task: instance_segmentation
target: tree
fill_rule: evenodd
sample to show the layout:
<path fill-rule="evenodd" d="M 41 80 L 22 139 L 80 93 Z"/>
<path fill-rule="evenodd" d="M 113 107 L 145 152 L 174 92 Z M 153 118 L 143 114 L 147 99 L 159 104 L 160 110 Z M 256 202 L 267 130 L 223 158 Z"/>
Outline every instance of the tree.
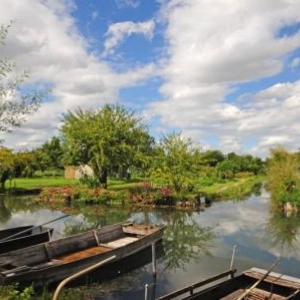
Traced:
<path fill-rule="evenodd" d="M 2 192 L 5 188 L 5 182 L 10 178 L 13 176 L 14 166 L 14 162 L 15 156 L 12 150 L 7 148 L 1 147 L 0 148 L 0 190 L 2 190 Z"/>
<path fill-rule="evenodd" d="M 281 206 L 288 202 L 300 207 L 300 176 L 299 178 L 300 161 L 297 153 L 292 153 L 288 151 L 282 147 L 277 147 L 270 150 L 270 156 L 267 163 L 267 171 L 269 186 L 272 196 L 273 201 Z"/>
<path fill-rule="evenodd" d="M 24 81 L 28 76 L 27 72 L 23 72 L 18 76 L 14 76 L 14 63 L 10 59 L 2 57 L 1 52 L 0 53 L 0 132 L 7 132 L 11 131 L 13 127 L 20 126 L 25 120 L 26 115 L 36 111 L 43 96 L 43 93 L 35 92 L 26 93 L 21 92 L 20 88 Z M 0 30 L 0 47 L 3 47 L 10 25 L 1 25 Z"/>
<path fill-rule="evenodd" d="M 83 111 L 79 108 L 75 113 L 69 112 L 63 116 L 63 125 L 61 128 L 62 138 L 67 162 L 77 165 L 87 164 L 93 169 L 95 177 L 103 187 L 107 187 L 107 179 L 109 174 L 118 167 L 126 169 L 137 166 L 141 167 L 149 154 L 149 150 L 154 139 L 148 134 L 148 129 L 141 123 L 141 119 L 132 112 L 127 111 L 124 106 L 118 105 L 105 105 L 102 109 Z"/>
<path fill-rule="evenodd" d="M 217 167 L 216 167 L 219 173 L 219 176 L 224 179 L 227 179 L 234 178 L 235 174 L 239 169 L 238 165 L 233 160 L 229 159 L 226 159 L 218 163 Z"/>
<path fill-rule="evenodd" d="M 217 150 L 206 150 L 202 155 L 201 164 L 208 165 L 212 167 L 214 167 L 220 162 L 222 162 L 225 158 L 225 156 L 221 151 Z"/>
<path fill-rule="evenodd" d="M 163 180 L 163 183 L 174 188 L 177 193 L 181 193 L 184 189 L 188 189 L 192 187 L 192 183 L 198 167 L 198 163 L 196 160 L 198 151 L 189 138 L 185 138 L 179 133 L 172 133 L 163 137 L 158 145 L 156 158 L 153 167 L 152 178 L 158 178 Z"/>
<path fill-rule="evenodd" d="M 39 170 L 39 164 L 36 156 L 34 151 L 22 151 L 15 153 L 15 154 L 13 170 L 13 176 L 16 177 L 26 177 L 30 178 L 34 176 L 35 171 Z"/>
<path fill-rule="evenodd" d="M 57 137 L 52 137 L 52 139 L 44 143 L 41 147 L 36 150 L 36 155 L 39 157 L 40 161 L 39 163 L 41 167 L 41 170 L 45 170 L 45 168 L 52 169 L 63 169 L 63 150 L 62 148 L 60 139 Z"/>

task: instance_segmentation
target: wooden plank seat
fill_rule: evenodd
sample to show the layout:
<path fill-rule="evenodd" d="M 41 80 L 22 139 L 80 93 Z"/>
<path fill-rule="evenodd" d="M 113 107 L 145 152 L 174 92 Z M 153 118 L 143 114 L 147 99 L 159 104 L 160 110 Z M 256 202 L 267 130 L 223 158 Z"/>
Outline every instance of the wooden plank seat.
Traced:
<path fill-rule="evenodd" d="M 262 300 L 266 299 L 271 300 L 284 300 L 287 298 L 286 297 L 270 292 L 265 291 L 257 288 L 253 288 L 253 290 L 247 295 L 246 299 L 249 300 Z M 239 289 L 229 294 L 219 300 L 232 300 L 237 299 L 247 290 L 243 289 Z"/>
<path fill-rule="evenodd" d="M 125 237 L 123 238 L 122 238 L 115 240 L 111 242 L 106 243 L 105 245 L 109 246 L 107 247 L 116 248 L 122 247 L 124 246 L 134 242 L 138 240 L 138 238 L 134 237 Z"/>
<path fill-rule="evenodd" d="M 300 280 L 296 278 L 273 272 L 271 272 L 264 280 L 264 282 L 267 282 L 272 284 L 276 284 L 293 289 L 299 289 L 300 287 Z M 253 268 L 249 270 L 244 272 L 245 275 L 252 278 L 259 280 L 264 276 L 264 273 L 258 268 Z"/>

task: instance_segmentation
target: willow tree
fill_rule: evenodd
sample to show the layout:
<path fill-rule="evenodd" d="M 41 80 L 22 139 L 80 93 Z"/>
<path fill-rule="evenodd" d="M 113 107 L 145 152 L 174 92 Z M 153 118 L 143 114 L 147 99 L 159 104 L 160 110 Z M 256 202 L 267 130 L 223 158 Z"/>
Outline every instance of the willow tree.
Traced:
<path fill-rule="evenodd" d="M 103 187 L 107 187 L 107 178 L 112 171 L 119 167 L 126 169 L 136 167 L 141 167 L 147 164 L 153 143 L 153 138 L 149 135 L 147 127 L 142 123 L 142 119 L 120 105 L 106 105 L 98 110 L 90 110 L 84 111 L 80 109 L 74 112 L 69 112 L 63 116 L 61 131 L 65 152 L 69 162 L 75 165 L 87 164 L 93 169 L 94 175 L 99 182 Z"/>

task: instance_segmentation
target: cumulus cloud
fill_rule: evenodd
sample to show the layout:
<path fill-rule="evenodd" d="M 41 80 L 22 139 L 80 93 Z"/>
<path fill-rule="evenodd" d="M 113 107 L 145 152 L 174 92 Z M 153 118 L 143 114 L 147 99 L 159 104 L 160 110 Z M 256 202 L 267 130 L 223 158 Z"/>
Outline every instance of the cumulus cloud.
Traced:
<path fill-rule="evenodd" d="M 115 23 L 110 25 L 106 33 L 105 32 L 106 39 L 104 43 L 104 47 L 105 49 L 103 55 L 106 56 L 114 53 L 114 49 L 127 38 L 133 34 L 140 34 L 150 39 L 152 38 L 154 29 L 155 28 L 155 24 L 153 20 L 142 22 L 133 22 L 131 21 Z"/>
<path fill-rule="evenodd" d="M 249 1 L 221 0 L 216 4 L 210 1 L 192 0 L 165 1 L 161 11 L 161 15 L 166 25 L 165 38 L 168 46 L 166 53 L 168 59 L 163 73 L 165 82 L 161 88 L 162 100 L 150 104 L 149 109 L 153 114 L 161 116 L 162 122 L 165 126 L 174 127 L 186 130 L 197 127 L 200 139 L 209 136 L 216 137 L 219 141 L 218 148 L 238 151 L 243 148 L 246 142 L 253 137 L 264 140 L 271 130 L 286 136 L 294 136 L 294 132 L 284 130 L 295 124 L 295 118 L 298 107 L 298 99 L 295 93 L 300 83 L 282 83 L 283 87 L 289 89 L 285 91 L 276 85 L 265 92 L 246 95 L 240 98 L 241 103 L 232 100 L 228 103 L 227 98 L 232 92 L 237 90 L 241 84 L 260 80 L 280 74 L 286 63 L 285 57 L 300 48 L 300 32 L 292 32 L 284 34 L 285 30 L 300 22 L 300 17 L 298 13 L 300 6 L 300 1 L 271 0 L 261 1 L 257 0 Z M 281 141 L 293 141 L 292 137 Z"/>
<path fill-rule="evenodd" d="M 99 107 L 105 103 L 113 103 L 118 101 L 118 93 L 120 88 L 134 85 L 152 76 L 155 70 L 152 64 L 136 68 L 125 73 L 116 73 L 109 64 L 88 51 L 89 45 L 87 41 L 78 30 L 74 19 L 71 14 L 76 8 L 73 1 L 69 0 L 44 1 L 32 0 L 30 4 L 16 0 L 2 0 L 0 4 L 0 19 L 3 24 L 8 23 L 13 19 L 14 23 L 5 42 L 5 45 L 0 54 L 11 58 L 16 62 L 18 70 L 26 69 L 30 71 L 30 76 L 26 82 L 33 86 L 45 84 L 52 87 L 51 101 L 46 100 L 35 114 L 30 116 L 27 123 L 12 134 L 4 136 L 5 145 L 17 148 L 23 146 L 34 147 L 57 133 L 62 113 L 78 108 L 88 108 Z"/>
<path fill-rule="evenodd" d="M 143 22 L 121 22 L 111 24 L 103 38 L 104 51 L 101 59 L 89 50 L 91 46 L 78 29 L 73 13 L 76 9 L 76 2 L 71 0 L 31 0 L 31 6 L 17 0 L 1 0 L 0 5 L 0 16 L 2 24 L 15 20 L 2 54 L 15 60 L 19 70 L 26 69 L 30 71 L 29 83 L 34 86 L 38 84 L 52 86 L 52 99 L 43 104 L 40 110 L 29 118 L 29 122 L 14 133 L 5 137 L 7 144 L 17 147 L 18 144 L 34 146 L 55 134 L 60 124 L 61 113 L 80 107 L 85 108 L 99 107 L 105 103 L 113 103 L 118 100 L 120 89 L 134 86 L 154 76 L 161 76 L 159 92 L 161 97 L 147 106 L 144 113 L 149 118 L 154 117 L 159 130 L 166 132 L 170 129 L 178 129 L 206 145 L 213 141 L 213 146 L 227 152 L 250 150 L 255 154 L 266 153 L 268 147 L 281 143 L 290 148 L 297 148 L 300 143 L 300 130 L 298 124 L 300 109 L 300 81 L 290 82 L 277 80 L 275 76 L 291 71 L 295 75 L 300 65 L 296 50 L 300 49 L 300 32 L 296 30 L 300 20 L 300 2 L 296 0 L 219 0 L 217 5 L 211 1 L 193 0 L 179 0 L 157 1 L 161 6 L 159 13 L 151 20 Z M 157 51 L 149 64 L 139 66 L 122 73 L 115 70 L 104 58 L 116 52 L 119 45 L 132 35 L 138 35 L 151 39 L 155 33 L 161 34 L 165 44 Z M 115 0 L 119 7 L 127 7 L 138 8 L 140 1 L 130 0 Z M 273 83 L 268 87 L 257 84 L 261 79 L 271 78 Z M 94 9 L 94 19 L 101 20 L 101 10 Z M 256 92 L 251 91 L 251 87 L 242 92 L 243 88 L 249 84 L 256 87 Z M 158 56 L 161 60 L 155 61 Z"/>

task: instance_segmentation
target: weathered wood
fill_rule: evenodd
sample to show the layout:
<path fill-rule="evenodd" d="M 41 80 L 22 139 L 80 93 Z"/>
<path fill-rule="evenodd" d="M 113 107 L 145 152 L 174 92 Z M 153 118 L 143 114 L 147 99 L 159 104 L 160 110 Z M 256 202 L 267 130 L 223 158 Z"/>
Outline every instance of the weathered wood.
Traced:
<path fill-rule="evenodd" d="M 300 279 L 293 277 L 273 272 L 272 272 L 263 280 L 266 282 L 276 284 L 287 287 L 298 289 L 300 288 Z M 258 268 L 252 268 L 252 269 L 245 271 L 244 274 L 248 276 L 259 280 L 260 279 L 264 276 L 265 272 L 266 271 Z"/>
<path fill-rule="evenodd" d="M 212 282 L 214 282 L 231 274 L 236 272 L 236 270 L 231 270 L 227 271 L 212 277 L 189 286 L 176 291 L 160 297 L 156 299 L 159 300 L 165 300 L 172 299 L 176 297 L 192 291 L 197 288 L 204 286 Z"/>
<path fill-rule="evenodd" d="M 242 295 L 246 295 L 243 299 L 252 300 L 263 300 L 267 299 L 274 300 L 300 299 L 299 294 L 299 289 L 300 279 L 293 277 L 272 272 L 268 273 L 268 271 L 256 268 L 244 271 L 243 273 L 236 277 L 222 281 L 218 280 L 226 276 L 224 272 L 222 277 L 219 275 L 181 289 L 172 293 L 157 298 L 157 300 L 164 300 L 179 299 L 178 297 L 181 296 L 180 299 L 188 300 L 194 300 L 198 299 L 205 300 L 235 300 L 240 299 Z M 203 289 L 196 291 L 196 287 L 203 287 Z M 258 285 L 256 285 L 257 281 L 263 279 Z M 183 295 L 189 293 L 190 295 L 183 297 Z M 208 287 L 204 286 L 210 283 Z"/>
<path fill-rule="evenodd" d="M 248 296 L 247 294 L 247 300 L 256 300 L 254 299 L 261 300 L 266 300 L 264 299 L 273 300 L 284 300 L 287 298 L 286 297 L 270 292 L 262 290 L 263 289 L 254 288 Z M 244 289 L 239 289 L 230 294 L 226 296 L 221 298 L 220 300 L 234 300 L 239 298 L 246 290 Z"/>
<path fill-rule="evenodd" d="M 39 286 L 52 283 L 74 274 L 111 256 L 116 254 L 117 260 L 125 258 L 138 252 L 148 247 L 162 239 L 164 230 L 164 226 L 156 226 L 148 230 L 148 226 L 137 225 L 135 224 L 130 225 L 130 233 L 125 232 L 124 228 L 129 228 L 128 224 L 125 225 L 121 224 L 117 224 L 90 231 L 54 241 L 15 251 L 0 255 L 0 266 L 1 270 L 0 277 L 0 284 L 9 284 L 13 282 L 18 282 L 22 284 L 32 284 L 35 286 Z M 11 272 L 9 277 L 3 272 L 26 265 L 30 268 L 19 273 Z M 142 231 L 145 235 L 140 235 Z"/>
<path fill-rule="evenodd" d="M 6 229 L 0 231 L 0 254 L 31 246 L 49 241 L 50 238 L 53 232 L 53 228 L 35 226 L 24 226 Z"/>

